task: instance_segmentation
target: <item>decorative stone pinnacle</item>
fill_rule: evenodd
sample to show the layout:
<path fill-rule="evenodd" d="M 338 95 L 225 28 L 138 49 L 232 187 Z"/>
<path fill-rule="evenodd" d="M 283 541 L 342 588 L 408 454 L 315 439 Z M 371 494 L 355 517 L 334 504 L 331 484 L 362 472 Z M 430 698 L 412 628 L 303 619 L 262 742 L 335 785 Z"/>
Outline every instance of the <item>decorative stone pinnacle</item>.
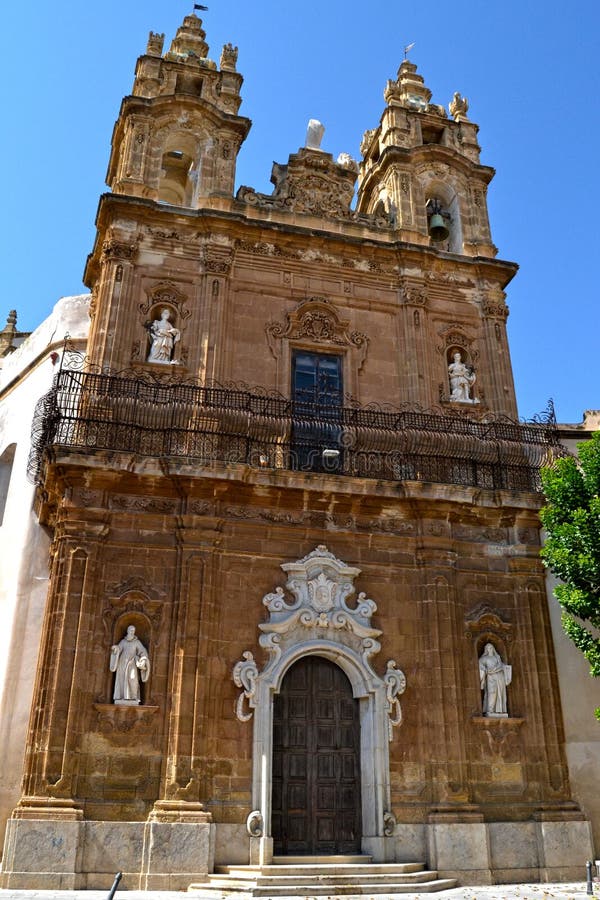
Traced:
<path fill-rule="evenodd" d="M 198 18 L 194 13 L 185 17 L 182 24 L 178 29 L 176 35 L 171 44 L 168 56 L 172 58 L 186 59 L 206 59 L 209 47 L 205 41 L 206 34 L 202 27 L 202 20 Z"/>
<path fill-rule="evenodd" d="M 412 108 L 418 111 L 425 111 L 431 99 L 432 93 L 426 86 L 422 77 L 417 72 L 417 66 L 406 58 L 400 65 L 397 75 L 397 80 L 388 82 L 384 95 L 385 100 L 389 105 L 393 103 Z"/>
<path fill-rule="evenodd" d="M 236 67 L 238 55 L 238 46 L 234 47 L 231 43 L 227 43 L 223 47 L 220 59 L 220 69 L 228 71 L 236 72 Z"/>
<path fill-rule="evenodd" d="M 159 57 L 162 55 L 165 35 L 162 33 L 155 33 L 150 30 L 146 51 L 147 55 Z"/>
<path fill-rule="evenodd" d="M 459 92 L 455 92 L 452 100 L 448 106 L 450 113 L 457 122 L 468 121 L 468 117 L 467 115 L 469 107 L 468 101 L 466 97 L 462 97 Z"/>

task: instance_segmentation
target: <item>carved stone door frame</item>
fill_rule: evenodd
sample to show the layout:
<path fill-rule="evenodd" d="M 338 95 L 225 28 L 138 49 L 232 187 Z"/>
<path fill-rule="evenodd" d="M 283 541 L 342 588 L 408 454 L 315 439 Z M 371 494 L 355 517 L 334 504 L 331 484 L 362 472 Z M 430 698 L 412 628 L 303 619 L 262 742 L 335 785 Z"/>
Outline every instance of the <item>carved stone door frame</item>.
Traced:
<path fill-rule="evenodd" d="M 270 659 L 260 674 L 252 653 L 248 650 L 234 668 L 234 682 L 243 689 L 238 700 L 237 715 L 244 722 L 254 716 L 252 810 L 247 823 L 251 841 L 251 863 L 266 864 L 272 860 L 271 801 L 273 744 L 273 701 L 289 668 L 301 658 L 311 655 L 324 657 L 340 667 L 351 682 L 353 697 L 359 700 L 362 821 L 362 851 L 371 854 L 376 861 L 394 860 L 394 821 L 390 806 L 389 743 L 394 725 L 400 724 L 401 716 L 398 696 L 405 688 L 405 678 L 392 659 L 388 662 L 385 675 L 381 678 L 371 667 L 368 660 L 381 649 L 376 638 L 382 633 L 371 627 L 370 619 L 377 606 L 361 592 L 352 608 L 345 599 L 354 592 L 353 580 L 361 572 L 337 559 L 322 545 L 302 560 L 282 565 L 289 577 L 286 587 L 296 598 L 289 603 L 281 586 L 262 600 L 270 613 L 270 621 L 260 624 L 260 644 L 270 653 Z"/>

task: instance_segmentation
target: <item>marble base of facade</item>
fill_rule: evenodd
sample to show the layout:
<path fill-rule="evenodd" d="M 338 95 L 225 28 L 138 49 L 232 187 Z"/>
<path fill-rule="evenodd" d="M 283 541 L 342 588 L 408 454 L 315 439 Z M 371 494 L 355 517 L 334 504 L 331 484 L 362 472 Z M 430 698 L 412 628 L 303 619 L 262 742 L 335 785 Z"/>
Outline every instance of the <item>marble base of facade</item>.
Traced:
<path fill-rule="evenodd" d="M 243 825 L 186 820 L 183 816 L 177 821 L 110 822 L 12 818 L 8 825 L 0 886 L 13 889 L 109 889 L 117 871 L 123 872 L 122 889 L 139 890 L 186 890 L 191 882 L 203 882 L 216 865 L 269 862 L 273 855 L 272 838 L 250 838 Z M 364 838 L 362 850 L 378 862 L 418 862 L 438 871 L 440 878 L 457 878 L 462 885 L 513 883 L 525 881 L 556 882 L 579 878 L 586 859 L 594 858 L 590 822 L 571 818 L 568 811 L 561 820 L 555 812 L 550 822 L 543 813 L 540 821 L 483 823 L 475 811 L 451 818 L 438 811 L 424 824 L 397 824 L 392 837 Z M 195 815 L 207 816 L 199 809 Z"/>

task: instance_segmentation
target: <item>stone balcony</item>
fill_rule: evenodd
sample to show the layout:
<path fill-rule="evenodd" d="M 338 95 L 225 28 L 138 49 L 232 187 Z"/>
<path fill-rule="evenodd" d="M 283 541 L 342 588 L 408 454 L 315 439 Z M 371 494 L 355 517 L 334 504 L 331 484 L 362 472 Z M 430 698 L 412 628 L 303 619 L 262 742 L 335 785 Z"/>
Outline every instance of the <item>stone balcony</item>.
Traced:
<path fill-rule="evenodd" d="M 411 481 L 523 492 L 539 492 L 539 468 L 561 452 L 556 430 L 551 424 L 521 423 L 442 410 L 438 412 L 378 405 L 360 406 L 349 399 L 346 406 L 329 406 L 293 401 L 279 394 L 243 385 L 203 384 L 159 379 L 142 372 L 119 373 L 65 369 L 59 372 L 50 391 L 39 401 L 34 418 L 29 472 L 33 480 L 38 480 L 46 450 L 77 451 L 78 457 L 109 451 L 196 465 L 201 470 L 241 464 L 254 470 L 320 474 L 393 482 Z"/>

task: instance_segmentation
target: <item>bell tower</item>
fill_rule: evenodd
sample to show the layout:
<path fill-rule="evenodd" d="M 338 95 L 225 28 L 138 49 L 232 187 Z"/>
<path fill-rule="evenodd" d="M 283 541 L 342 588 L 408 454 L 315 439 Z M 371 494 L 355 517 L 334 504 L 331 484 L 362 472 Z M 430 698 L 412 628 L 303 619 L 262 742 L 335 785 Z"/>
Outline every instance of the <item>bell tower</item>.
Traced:
<path fill-rule="evenodd" d="M 470 407 L 516 418 L 517 410 L 506 330 L 507 309 L 504 289 L 517 270 L 516 264 L 496 259 L 497 249 L 492 242 L 487 209 L 487 189 L 495 170 L 481 164 L 477 138 L 478 128 L 468 117 L 468 101 L 456 91 L 449 105 L 450 118 L 444 107 L 431 102 L 432 94 L 414 64 L 405 58 L 394 81 L 388 81 L 384 94 L 386 105 L 379 126 L 365 132 L 361 144 L 362 159 L 359 169 L 357 211 L 384 219 L 403 249 L 401 291 L 405 398 L 425 406 L 439 405 L 456 410 Z"/>
<path fill-rule="evenodd" d="M 181 207 L 198 208 L 201 199 L 213 195 L 232 195 L 237 155 L 249 128 L 249 121 L 237 115 L 241 102 L 239 91 L 244 78 L 236 71 L 237 49 L 230 44 L 223 46 L 219 67 L 207 57 L 208 49 L 201 20 L 193 14 L 185 17 L 167 53 L 163 54 L 164 35 L 150 32 L 146 53 L 138 59 L 132 95 L 125 97 L 114 129 L 107 182 L 114 193 L 146 198 Z"/>
<path fill-rule="evenodd" d="M 395 81 L 388 81 L 384 94 L 386 105 L 379 127 L 365 132 L 361 146 L 363 157 L 359 178 L 358 209 L 370 213 L 381 202 L 395 227 L 400 231 L 399 239 L 430 244 L 438 249 L 462 255 L 494 257 L 497 251 L 492 243 L 487 211 L 486 191 L 495 171 L 491 167 L 481 166 L 477 139 L 478 126 L 468 119 L 468 101 L 457 92 L 449 105 L 451 119 L 443 106 L 431 103 L 431 93 L 413 63 L 404 59 Z M 438 233 L 432 232 L 431 219 L 438 216 Z"/>
<path fill-rule="evenodd" d="M 124 97 L 114 129 L 106 181 L 111 191 L 100 198 L 95 246 L 87 261 L 84 280 L 93 293 L 88 351 L 92 362 L 117 369 L 138 368 L 162 363 L 163 376 L 187 377 L 204 374 L 214 363 L 215 325 L 210 316 L 219 318 L 225 280 L 230 268 L 233 242 L 229 236 L 213 233 L 206 223 L 209 211 L 229 209 L 232 205 L 237 155 L 252 123 L 240 115 L 242 77 L 236 70 L 238 48 L 226 43 L 222 50 L 219 66 L 209 58 L 202 21 L 194 14 L 185 17 L 167 52 L 163 53 L 164 35 L 150 32 L 145 54 L 137 60 L 132 94 Z M 157 329 L 165 331 L 162 350 L 153 342 Z"/>

